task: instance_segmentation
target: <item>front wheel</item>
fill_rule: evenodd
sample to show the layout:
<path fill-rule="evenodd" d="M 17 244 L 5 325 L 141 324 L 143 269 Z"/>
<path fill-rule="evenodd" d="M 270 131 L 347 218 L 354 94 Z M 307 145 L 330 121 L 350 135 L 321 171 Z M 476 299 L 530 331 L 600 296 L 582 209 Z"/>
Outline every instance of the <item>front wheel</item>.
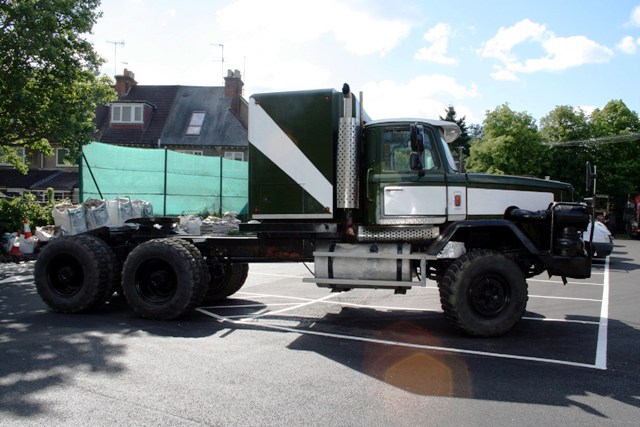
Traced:
<path fill-rule="evenodd" d="M 439 285 L 440 296 L 442 308 L 446 316 L 455 327 L 472 336 L 489 337 L 502 335 L 512 329 L 524 314 L 528 297 L 527 285 L 524 274 L 514 262 L 498 252 L 486 250 L 474 250 L 461 256 L 448 268 Z"/>

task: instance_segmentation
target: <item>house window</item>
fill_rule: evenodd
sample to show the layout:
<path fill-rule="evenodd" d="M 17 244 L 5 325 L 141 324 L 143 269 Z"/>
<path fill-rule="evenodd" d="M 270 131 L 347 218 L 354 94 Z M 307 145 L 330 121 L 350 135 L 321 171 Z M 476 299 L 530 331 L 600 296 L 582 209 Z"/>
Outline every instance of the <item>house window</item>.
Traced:
<path fill-rule="evenodd" d="M 193 112 L 186 130 L 186 135 L 200 135 L 202 128 L 206 112 Z"/>
<path fill-rule="evenodd" d="M 143 123 L 143 105 L 139 104 L 111 104 L 111 123 Z"/>
<path fill-rule="evenodd" d="M 17 156 L 20 157 L 22 163 L 25 163 L 25 148 L 23 147 L 13 147 L 14 150 Z M 0 166 L 8 166 L 12 164 L 8 163 L 2 162 L 3 158 L 0 158 Z M 2 154 L 1 150 L 0 152 L 0 156 Z M 5 147 L 8 148 L 10 147 Z"/>
<path fill-rule="evenodd" d="M 229 152 L 225 152 L 224 154 L 224 158 L 234 160 L 244 161 L 244 154 L 243 152 L 231 151 Z"/>
<path fill-rule="evenodd" d="M 203 156 L 203 151 L 201 150 L 172 150 L 181 153 L 188 154 L 192 155 Z"/>
<path fill-rule="evenodd" d="M 55 156 L 56 162 L 56 166 L 59 167 L 72 167 L 75 165 L 65 162 L 65 159 L 69 152 L 69 150 L 65 148 L 56 148 Z"/>

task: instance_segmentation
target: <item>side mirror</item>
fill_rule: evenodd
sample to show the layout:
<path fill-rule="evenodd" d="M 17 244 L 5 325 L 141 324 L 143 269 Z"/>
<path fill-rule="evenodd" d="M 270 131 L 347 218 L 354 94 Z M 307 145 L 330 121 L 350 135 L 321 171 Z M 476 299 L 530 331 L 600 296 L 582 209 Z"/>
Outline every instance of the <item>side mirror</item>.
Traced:
<path fill-rule="evenodd" d="M 415 170 L 422 171 L 423 169 L 423 165 L 422 163 L 420 154 L 416 152 L 412 152 L 410 155 L 409 162 L 410 160 L 410 166 L 411 170 Z"/>
<path fill-rule="evenodd" d="M 424 129 L 422 125 L 412 124 L 410 128 L 411 132 L 411 151 L 414 152 L 420 153 L 424 152 Z"/>

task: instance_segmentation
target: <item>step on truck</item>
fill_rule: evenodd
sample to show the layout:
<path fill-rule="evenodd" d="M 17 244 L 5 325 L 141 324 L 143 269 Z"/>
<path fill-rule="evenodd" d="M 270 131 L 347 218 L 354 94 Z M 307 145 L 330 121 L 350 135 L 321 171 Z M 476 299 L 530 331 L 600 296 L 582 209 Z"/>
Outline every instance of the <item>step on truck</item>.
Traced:
<path fill-rule="evenodd" d="M 442 311 L 453 326 L 471 336 L 492 337 L 509 332 L 524 314 L 528 297 L 527 279 L 544 272 L 563 278 L 590 278 L 591 260 L 581 236 L 591 218 L 585 203 L 574 203 L 571 184 L 526 177 L 459 172 L 448 145 L 460 135 L 460 128 L 453 122 L 421 119 L 371 120 L 362 108 L 362 97 L 353 96 L 346 83 L 341 92 L 332 89 L 256 94 L 249 98 L 249 216 L 237 235 L 181 235 L 174 232 L 175 217 L 132 220 L 126 227 L 99 229 L 50 241 L 41 251 L 35 264 L 35 282 L 39 295 L 52 310 L 67 313 L 83 312 L 108 300 L 114 292 L 122 292 L 131 308 L 140 316 L 151 319 L 174 319 L 205 303 L 229 297 L 243 287 L 251 262 L 314 262 L 314 276 L 305 280 L 336 293 L 361 288 L 385 290 L 403 295 L 413 287 L 425 287 L 428 280 L 437 282 Z"/>

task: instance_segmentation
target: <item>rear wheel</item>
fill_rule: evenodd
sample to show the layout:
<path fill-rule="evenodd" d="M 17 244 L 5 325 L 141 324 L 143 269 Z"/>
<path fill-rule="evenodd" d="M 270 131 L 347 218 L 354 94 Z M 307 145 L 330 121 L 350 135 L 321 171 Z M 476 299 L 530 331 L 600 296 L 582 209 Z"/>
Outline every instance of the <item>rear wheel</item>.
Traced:
<path fill-rule="evenodd" d="M 83 312 L 108 299 L 114 291 L 116 285 L 115 280 L 115 257 L 110 247 L 103 240 L 91 235 L 78 235 L 67 237 L 62 237 L 51 241 L 41 251 L 37 259 L 34 272 L 36 288 L 43 301 L 54 311 L 66 313 L 74 313 Z"/>
<path fill-rule="evenodd" d="M 139 315 L 145 318 L 167 320 L 176 318 L 195 308 L 201 301 L 206 291 L 207 282 L 203 276 L 203 263 L 200 253 L 189 243 L 174 239 L 156 239 L 141 244 L 131 252 L 124 263 L 123 272 L 123 292 L 131 308 Z"/>
<path fill-rule="evenodd" d="M 226 298 L 232 295 L 241 289 L 246 280 L 248 275 L 249 267 L 247 263 L 224 264 L 214 260 L 212 265 L 209 266 L 211 271 L 211 278 L 207 292 L 203 301 L 205 303 L 209 303 Z"/>
<path fill-rule="evenodd" d="M 475 250 L 461 256 L 448 268 L 439 285 L 441 303 L 444 313 L 453 325 L 469 335 L 485 337 L 498 336 L 510 331 L 524 314 L 528 297 L 525 276 L 515 263 L 498 252 L 486 250 Z"/>

